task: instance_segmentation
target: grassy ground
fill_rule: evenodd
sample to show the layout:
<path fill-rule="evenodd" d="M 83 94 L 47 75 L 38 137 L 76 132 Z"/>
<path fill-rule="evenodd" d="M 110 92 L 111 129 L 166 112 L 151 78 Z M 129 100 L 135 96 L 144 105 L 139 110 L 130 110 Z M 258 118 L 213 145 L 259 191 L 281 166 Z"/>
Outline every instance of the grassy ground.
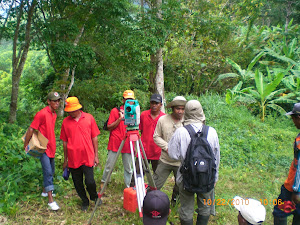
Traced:
<path fill-rule="evenodd" d="M 221 97 L 206 95 L 200 98 L 207 118 L 207 124 L 214 127 L 217 131 L 219 136 L 221 149 L 221 161 L 219 173 L 219 180 L 216 187 L 216 207 L 217 215 L 211 218 L 209 224 L 228 225 L 237 224 L 237 212 L 234 206 L 225 204 L 235 196 L 248 197 L 265 200 L 267 215 L 265 224 L 273 224 L 272 219 L 273 199 L 277 198 L 280 188 L 287 176 L 288 170 L 293 157 L 293 141 L 298 132 L 289 119 L 284 117 L 273 118 L 269 117 L 264 124 L 256 117 L 252 116 L 248 110 L 242 106 L 234 107 L 226 105 Z M 93 202 L 87 212 L 81 212 L 80 207 L 80 200 L 77 196 L 71 180 L 65 182 L 62 177 L 62 145 L 58 140 L 56 163 L 56 175 L 55 179 L 56 195 L 55 199 L 61 208 L 58 212 L 50 211 L 47 207 L 47 198 L 39 197 L 42 190 L 42 178 L 32 179 L 35 185 L 30 184 L 28 189 L 17 202 L 10 214 L 1 214 L 0 223 L 7 219 L 7 224 L 85 224 L 90 217 L 94 206 Z M 142 219 L 136 214 L 123 210 L 123 191 L 124 187 L 122 163 L 119 159 L 114 171 L 111 182 L 102 198 L 103 204 L 97 209 L 92 224 L 142 224 Z M 104 131 L 99 137 L 99 152 L 101 159 L 100 167 L 95 169 L 95 177 L 99 188 L 100 181 L 105 163 L 107 151 L 108 132 Z M 178 210 L 179 204 L 172 208 L 169 220 L 176 224 L 179 224 Z M 174 179 L 171 175 L 162 190 L 171 196 Z M 59 137 L 59 129 L 57 129 L 57 137 Z M 59 122 L 56 127 L 60 128 Z"/>

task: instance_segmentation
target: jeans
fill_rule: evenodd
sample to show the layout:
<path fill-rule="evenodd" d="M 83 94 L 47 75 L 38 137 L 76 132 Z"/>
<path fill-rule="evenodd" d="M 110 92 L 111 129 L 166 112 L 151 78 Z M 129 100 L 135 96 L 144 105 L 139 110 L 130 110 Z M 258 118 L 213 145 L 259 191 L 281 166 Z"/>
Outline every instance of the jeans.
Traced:
<path fill-rule="evenodd" d="M 124 170 L 124 180 L 126 187 L 130 187 L 130 184 L 133 172 L 132 167 L 132 163 L 131 154 L 129 153 L 121 153 L 122 157 L 123 164 Z M 112 165 L 115 158 L 117 154 L 117 152 L 114 152 L 110 150 L 108 152 L 108 156 L 101 181 L 101 182 L 105 182 L 107 178 L 109 172 L 113 165 Z"/>
<path fill-rule="evenodd" d="M 97 200 L 98 196 L 96 190 L 96 184 L 94 178 L 94 176 L 93 167 L 88 167 L 84 165 L 83 165 L 78 168 L 74 169 L 75 168 L 69 168 L 70 172 L 71 172 L 74 185 L 77 192 L 83 203 L 83 205 L 88 206 L 89 204 L 89 200 L 87 197 L 85 188 L 83 182 L 83 174 L 85 177 L 85 184 L 91 200 Z"/>
<path fill-rule="evenodd" d="M 55 163 L 54 158 L 49 158 L 45 152 L 41 157 L 40 160 L 42 168 L 43 174 L 43 185 L 45 189 L 45 192 L 53 191 L 54 190 L 53 179 L 54 174 L 55 170 Z"/>

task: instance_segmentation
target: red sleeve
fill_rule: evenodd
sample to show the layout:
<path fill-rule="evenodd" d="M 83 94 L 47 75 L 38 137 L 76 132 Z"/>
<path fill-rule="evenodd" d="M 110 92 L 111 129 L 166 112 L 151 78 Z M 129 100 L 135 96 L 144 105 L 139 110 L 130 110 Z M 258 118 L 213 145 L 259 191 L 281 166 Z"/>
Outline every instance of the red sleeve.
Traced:
<path fill-rule="evenodd" d="M 67 142 L 68 140 L 66 135 L 64 125 L 64 121 L 62 124 L 60 138 L 62 141 Z"/>
<path fill-rule="evenodd" d="M 45 123 L 45 117 L 44 115 L 40 110 L 35 116 L 33 121 L 32 122 L 30 126 L 31 127 L 36 130 L 38 130 L 38 128 L 39 128 L 41 124 Z"/>
<path fill-rule="evenodd" d="M 91 114 L 91 127 L 92 131 L 91 132 L 92 138 L 93 138 L 99 135 L 100 133 L 100 131 L 93 116 Z"/>

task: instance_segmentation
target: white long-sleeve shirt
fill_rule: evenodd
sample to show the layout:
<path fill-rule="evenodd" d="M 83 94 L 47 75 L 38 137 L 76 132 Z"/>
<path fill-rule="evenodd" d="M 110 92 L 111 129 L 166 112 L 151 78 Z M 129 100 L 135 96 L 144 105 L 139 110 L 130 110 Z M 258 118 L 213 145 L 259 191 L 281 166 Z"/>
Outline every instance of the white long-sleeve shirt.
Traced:
<path fill-rule="evenodd" d="M 186 154 L 191 138 L 186 128 L 182 127 L 179 127 L 175 132 L 170 140 L 168 144 L 168 153 L 170 157 L 170 158 L 181 161 L 181 166 L 184 161 L 186 156 Z M 216 181 L 217 183 L 218 177 L 219 166 L 220 160 L 220 149 L 218 137 L 216 130 L 212 127 L 209 127 L 207 138 L 208 142 L 210 145 L 215 157 L 216 169 Z M 202 128 L 202 123 L 193 123 L 195 124 L 191 124 L 195 131 L 196 132 L 203 129 Z M 178 171 L 177 178 L 176 182 L 178 183 L 182 182 L 182 175 L 180 172 L 180 168 Z"/>

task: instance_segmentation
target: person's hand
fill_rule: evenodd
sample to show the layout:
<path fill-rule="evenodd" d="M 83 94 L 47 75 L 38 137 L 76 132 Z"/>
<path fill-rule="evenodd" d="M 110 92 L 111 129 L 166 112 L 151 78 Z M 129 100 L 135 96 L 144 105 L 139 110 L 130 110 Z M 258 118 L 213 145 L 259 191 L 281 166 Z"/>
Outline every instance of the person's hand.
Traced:
<path fill-rule="evenodd" d="M 66 160 L 63 164 L 63 170 L 66 170 L 64 169 L 68 167 L 68 162 Z"/>
<path fill-rule="evenodd" d="M 94 165 L 95 168 L 99 163 L 99 158 L 97 157 L 96 156 L 94 162 L 95 160 Z"/>
<path fill-rule="evenodd" d="M 300 202 L 300 193 L 293 193 L 292 196 L 292 202 L 295 204 L 299 204 Z"/>
<path fill-rule="evenodd" d="M 119 119 L 123 120 L 122 119 L 124 118 L 124 112 L 125 111 L 121 110 L 119 112 Z"/>

